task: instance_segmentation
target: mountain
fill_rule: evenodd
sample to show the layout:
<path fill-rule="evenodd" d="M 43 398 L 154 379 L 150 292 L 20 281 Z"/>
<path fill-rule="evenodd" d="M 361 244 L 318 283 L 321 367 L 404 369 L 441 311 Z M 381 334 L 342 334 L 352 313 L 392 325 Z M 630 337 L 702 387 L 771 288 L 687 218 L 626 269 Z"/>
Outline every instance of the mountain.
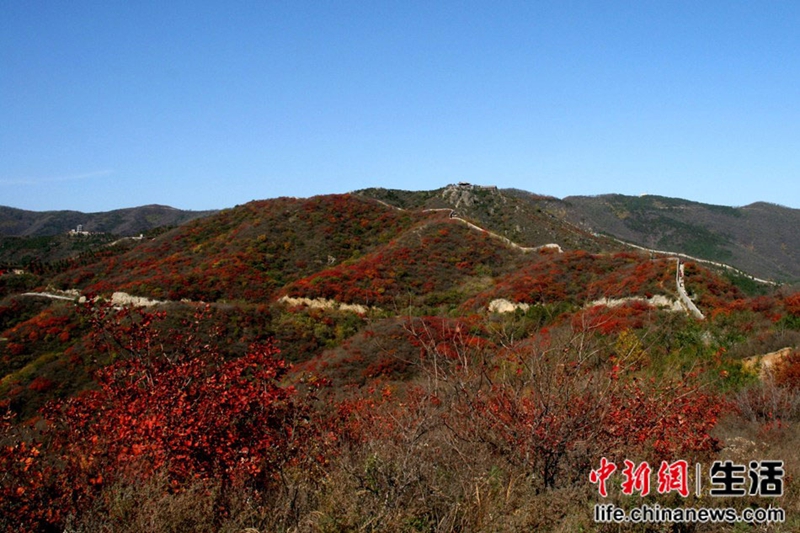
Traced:
<path fill-rule="evenodd" d="M 83 231 L 94 233 L 108 233 L 119 236 L 134 236 L 157 227 L 179 225 L 193 219 L 210 215 L 216 211 L 187 211 L 159 205 L 149 205 L 139 207 L 115 210 L 106 212 L 86 213 L 75 211 L 52 211 L 38 212 L 0 206 L 0 236 L 21 236 L 25 237 L 58 235 L 74 230 L 81 224 Z"/>
<path fill-rule="evenodd" d="M 65 261 L 72 261 L 101 251 L 106 252 L 109 246 L 128 247 L 134 239 L 143 234 L 150 236 L 160 233 L 171 227 L 211 215 L 216 211 L 186 211 L 159 205 L 150 205 L 141 207 L 94 213 L 83 213 L 75 211 L 61 211 L 35 212 L 0 206 L 0 266 L 27 267 Z"/>
<path fill-rule="evenodd" d="M 779 458 L 786 473 L 800 469 L 800 378 L 800 295 L 786 285 L 748 284 L 705 262 L 644 251 L 620 242 L 637 236 L 624 221 L 640 220 L 662 233 L 644 244 L 664 243 L 721 259 L 734 238 L 709 225 L 738 216 L 722 208 L 665 199 L 633 209 L 632 199 L 556 199 L 520 191 L 461 184 L 420 192 L 371 189 L 348 194 L 255 201 L 134 237 L 60 235 L 77 253 L 48 262 L 49 240 L 24 264 L 0 271 L 0 531 L 114 530 L 131 523 L 130 530 L 335 531 L 607 531 L 592 520 L 590 501 L 606 501 L 624 509 L 643 501 L 619 491 L 629 459 L 645 466 L 699 464 L 705 473 L 715 461 L 748 465 L 754 457 Z M 738 217 L 752 217 L 749 227 L 779 223 L 791 214 L 770 206 L 747 206 Z M 797 476 L 786 476 L 782 506 L 794 510 L 800 501 Z M 676 501 L 672 490 L 657 491 L 655 467 L 648 501 L 666 508 Z M 607 461 L 619 465 L 604 500 L 598 500 L 599 478 Z M 718 505 L 746 511 L 759 499 L 722 497 Z M 773 378 L 759 378 L 761 358 L 773 365 Z M 590 225 L 588 214 L 594 216 L 611 229 Z M 606 220 L 610 204 L 623 216 Z M 786 531 L 797 531 L 798 518 L 790 518 Z"/>
<path fill-rule="evenodd" d="M 648 195 L 639 197 L 616 195 L 566 197 L 562 202 L 552 205 L 551 210 L 564 219 L 589 231 L 607 234 L 644 247 L 679 252 L 700 258 L 728 264 L 757 277 L 782 281 L 795 281 L 800 279 L 800 234 L 796 231 L 800 224 L 800 210 L 766 203 L 755 203 L 742 207 L 729 207 L 704 204 L 685 200 Z"/>
<path fill-rule="evenodd" d="M 522 246 L 534 247 L 552 243 L 571 250 L 580 249 L 592 252 L 627 249 L 621 241 L 646 248 L 684 254 L 700 259 L 727 264 L 755 277 L 784 282 L 800 281 L 800 235 L 795 230 L 800 224 L 800 210 L 760 202 L 738 208 L 705 204 L 681 199 L 648 195 L 637 197 L 620 195 L 574 196 L 561 199 L 517 190 L 461 183 L 430 191 L 408 191 L 377 188 L 354 191 L 354 195 L 372 198 L 401 209 L 424 210 L 451 210 L 454 217 L 467 219 Z M 33 212 L 0 206 L 0 235 L 38 237 L 65 234 L 81 225 L 84 232 L 131 236 L 164 226 L 175 226 L 214 214 L 216 211 L 184 211 L 164 206 L 153 205 L 98 213 L 81 213 L 72 211 Z M 48 244 L 3 239 L 3 263 L 28 262 L 37 249 L 50 248 L 56 250 L 49 258 L 59 260 L 79 252 L 74 243 Z"/>
<path fill-rule="evenodd" d="M 112 243 L 98 241 L 75 256 L 46 263 L 31 261 L 28 273 L 0 275 L 0 358 L 1 389 L 13 397 L 12 407 L 28 415 L 39 402 L 30 382 L 45 375 L 60 395 L 69 395 L 87 384 L 87 373 L 63 370 L 75 353 L 93 353 L 85 339 L 90 321 L 75 318 L 67 301 L 79 294 L 112 300 L 115 305 L 145 304 L 168 307 L 173 320 L 186 320 L 196 306 L 210 304 L 227 346 L 238 354 L 251 342 L 275 337 L 286 359 L 296 363 L 328 359 L 354 356 L 342 343 L 357 346 L 372 339 L 357 337 L 369 322 L 381 333 L 376 343 L 385 343 L 402 328 L 401 316 L 470 317 L 516 316 L 515 310 L 527 317 L 522 330 L 546 324 L 588 320 L 607 332 L 651 322 L 661 308 L 680 308 L 675 262 L 667 258 L 655 259 L 567 223 L 543 209 L 527 197 L 490 189 L 461 186 L 444 191 L 447 196 L 410 193 L 397 207 L 362 194 L 320 196 L 306 199 L 282 198 L 252 202 L 197 219 L 166 231 Z M 707 271 L 690 269 L 688 287 L 704 311 L 744 296 L 729 282 Z M 362 358 L 347 367 L 370 374 L 377 366 L 387 366 L 380 374 L 391 378 L 393 365 L 379 363 L 381 355 L 359 348 Z M 584 315 L 583 309 L 594 301 L 606 302 L 613 311 Z M 96 236 L 78 237 L 58 236 L 67 241 L 85 243 Z M 8 389 L 8 385 L 18 381 L 27 386 Z M 43 291 L 47 296 L 18 295 Z"/>
<path fill-rule="evenodd" d="M 596 251 L 622 248 L 618 243 L 593 235 L 584 229 L 567 223 L 546 208 L 558 199 L 517 191 L 500 190 L 496 187 L 461 183 L 436 190 L 415 192 L 377 188 L 355 191 L 353 194 L 377 199 L 389 205 L 405 209 L 428 210 L 443 210 L 455 216 L 473 221 L 477 224 L 523 246 L 534 247 L 549 244 L 557 244 L 566 249 L 583 249 L 589 251 Z"/>
<path fill-rule="evenodd" d="M 648 195 L 637 197 L 619 195 L 575 196 L 559 199 L 513 189 L 500 189 L 463 183 L 431 191 L 418 192 L 382 189 L 366 189 L 353 193 L 375 198 L 398 207 L 451 209 L 520 244 L 534 246 L 554 241 L 567 249 L 583 249 L 589 251 L 625 249 L 624 242 L 651 249 L 683 254 L 697 258 L 729 265 L 751 276 L 782 282 L 800 281 L 800 234 L 794 229 L 800 226 L 800 210 L 764 203 L 756 203 L 740 208 L 711 205 L 679 199 Z"/>
<path fill-rule="evenodd" d="M 372 194 L 397 202 L 396 207 L 364 193 L 322 196 L 305 199 L 283 198 L 252 202 L 197 219 L 164 232 L 89 249 L 74 257 L 44 264 L 32 263 L 30 275 L 0 277 L 0 296 L 37 288 L 110 298 L 116 293 L 129 293 L 128 302 L 198 305 L 201 301 L 225 308 L 263 306 L 263 324 L 256 335 L 275 335 L 288 359 L 299 362 L 342 340 L 361 327 L 351 313 L 384 317 L 408 314 L 427 316 L 484 314 L 517 309 L 552 318 L 573 314 L 595 301 L 614 302 L 615 306 L 631 301 L 644 307 L 633 311 L 633 317 L 650 308 L 680 307 L 674 260 L 654 257 L 577 227 L 552 213 L 552 207 L 562 201 L 460 184 L 435 193 L 395 193 L 377 190 Z M 704 311 L 746 297 L 731 281 L 690 264 L 687 288 Z M 7 327 L 17 325 L 23 316 L 10 311 Z M 316 323 L 321 312 L 332 319 L 323 326 Z M 27 360 L 16 357 L 17 365 Z"/>
<path fill-rule="evenodd" d="M 219 299 L 266 300 L 286 284 L 342 262 L 354 260 L 395 238 L 403 231 L 427 217 L 390 209 L 374 201 L 343 195 L 300 199 L 283 198 L 253 202 L 184 224 L 152 239 L 148 239 L 111 261 L 98 262 L 73 270 L 68 270 L 56 278 L 57 284 L 104 294 L 111 288 L 157 299 L 214 301 Z"/>

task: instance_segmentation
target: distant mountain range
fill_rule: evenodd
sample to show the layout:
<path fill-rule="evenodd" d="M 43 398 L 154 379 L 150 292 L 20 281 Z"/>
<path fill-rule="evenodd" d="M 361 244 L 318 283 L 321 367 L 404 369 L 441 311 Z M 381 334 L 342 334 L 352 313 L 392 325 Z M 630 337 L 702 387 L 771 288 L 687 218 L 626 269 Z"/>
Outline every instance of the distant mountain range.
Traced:
<path fill-rule="evenodd" d="M 66 210 L 38 212 L 0 206 L 0 235 L 33 237 L 58 235 L 76 229 L 80 224 L 84 231 L 95 233 L 107 233 L 119 236 L 134 236 L 157 227 L 180 225 L 190 220 L 209 215 L 216 211 L 187 211 L 160 205 L 149 205 L 139 207 L 122 209 L 105 212 L 87 213 Z"/>
<path fill-rule="evenodd" d="M 800 234 L 797 230 L 800 225 L 800 210 L 761 202 L 737 208 L 704 204 L 685 200 L 655 196 L 634 197 L 618 195 L 605 195 L 593 197 L 581 196 L 565 198 L 560 206 L 553 206 L 553 210 L 565 219 L 583 228 L 599 232 L 649 248 L 682 252 L 696 257 L 728 264 L 756 276 L 781 281 L 800 280 Z"/>
<path fill-rule="evenodd" d="M 513 189 L 500 189 L 462 184 L 431 191 L 414 192 L 384 189 L 366 189 L 354 193 L 374 198 L 399 207 L 428 208 L 450 208 L 465 217 L 479 221 L 487 227 L 520 244 L 530 246 L 542 245 L 546 241 L 556 242 L 568 249 L 582 249 L 594 251 L 600 246 L 606 249 L 616 249 L 622 241 L 646 248 L 685 254 L 701 259 L 727 264 L 756 277 L 783 282 L 800 280 L 800 210 L 764 203 L 756 203 L 743 207 L 717 206 L 679 199 L 648 195 L 638 197 L 621 195 L 573 196 L 560 199 Z"/>
<path fill-rule="evenodd" d="M 443 210 L 447 215 L 468 220 L 521 246 L 535 247 L 553 243 L 567 250 L 584 250 L 593 252 L 626 250 L 626 243 L 646 248 L 684 254 L 697 258 L 727 264 L 755 277 L 782 282 L 796 282 L 800 276 L 800 210 L 764 203 L 756 203 L 739 208 L 711 205 L 680 199 L 647 195 L 638 197 L 621 195 L 575 196 L 560 199 L 519 190 L 461 183 L 430 191 L 411 191 L 374 188 L 355 191 L 354 196 L 371 198 L 398 209 L 418 210 Z M 6 249 L 10 247 L 7 237 L 39 237 L 65 234 L 81 225 L 83 231 L 130 237 L 164 226 L 178 226 L 190 221 L 218 213 L 214 211 L 185 211 L 165 206 L 150 205 L 134 208 L 89 214 L 72 211 L 33 212 L 0 206 L 0 235 Z M 57 254 L 50 254 L 51 258 L 63 258 L 75 247 L 59 245 Z M 17 262 L 22 255 L 18 250 L 25 243 L 15 240 L 13 244 L 16 253 L 4 258 Z"/>

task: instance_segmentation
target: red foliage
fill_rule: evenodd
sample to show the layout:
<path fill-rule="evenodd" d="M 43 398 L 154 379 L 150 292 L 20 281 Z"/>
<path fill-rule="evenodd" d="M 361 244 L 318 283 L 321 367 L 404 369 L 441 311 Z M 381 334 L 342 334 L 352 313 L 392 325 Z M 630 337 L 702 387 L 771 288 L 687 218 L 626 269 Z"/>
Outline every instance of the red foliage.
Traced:
<path fill-rule="evenodd" d="M 350 303 L 386 305 L 407 294 L 424 295 L 453 288 L 463 276 L 474 275 L 478 266 L 492 268 L 502 262 L 503 246 L 486 234 L 473 231 L 454 220 L 443 220 L 434 225 L 420 228 L 419 233 L 404 244 L 394 242 L 353 262 L 336 265 L 297 281 L 287 288 L 287 293 L 293 296 L 330 299 Z"/>
<path fill-rule="evenodd" d="M 447 360 L 458 362 L 467 354 L 484 349 L 489 345 L 487 340 L 477 335 L 473 330 L 478 328 L 478 324 L 469 318 L 457 319 L 430 316 L 409 320 L 405 326 L 408 338 L 413 346 L 418 347 L 420 359 L 424 361 L 434 355 L 440 356 Z"/>
<path fill-rule="evenodd" d="M 800 292 L 798 292 L 785 297 L 783 303 L 786 311 L 792 315 L 800 317 Z"/>
<path fill-rule="evenodd" d="M 794 390 L 800 389 L 800 351 L 794 351 L 776 364 L 774 373 L 776 384 Z"/>
<path fill-rule="evenodd" d="M 144 242 L 127 253 L 65 272 L 58 281 L 64 286 L 83 289 L 85 293 L 103 294 L 122 291 L 158 299 L 208 301 L 241 299 L 251 301 L 267 301 L 278 287 L 313 273 L 328 256 L 344 261 L 384 243 L 411 224 L 412 214 L 388 208 L 368 199 L 347 195 L 334 195 L 301 200 L 285 198 L 249 203 L 185 225 L 152 241 Z"/>
<path fill-rule="evenodd" d="M 715 451 L 718 441 L 710 435 L 723 408 L 723 404 L 717 396 L 699 391 L 686 383 L 677 384 L 670 387 L 661 387 L 657 394 L 653 383 L 647 386 L 639 382 L 626 385 L 621 394 L 616 395 L 611 402 L 612 407 L 603 421 L 603 427 L 610 438 L 622 443 L 639 447 L 643 444 L 652 446 L 653 458 L 664 459 L 676 458 L 688 453 Z"/>
<path fill-rule="evenodd" d="M 25 345 L 20 343 L 10 342 L 7 345 L 9 352 L 14 356 L 18 356 L 25 352 Z"/>
<path fill-rule="evenodd" d="M 259 346 L 240 359 L 223 363 L 213 353 L 172 363 L 153 361 L 127 360 L 113 365 L 98 373 L 100 389 L 47 410 L 47 418 L 66 430 L 63 443 L 91 463 L 98 454 L 110 456 L 115 471 L 124 470 L 126 464 L 133 463 L 139 472 L 156 471 L 165 466 L 176 481 L 192 477 L 229 479 L 241 475 L 271 474 L 278 466 L 293 458 L 290 452 L 296 436 L 299 408 L 294 401 L 295 389 L 278 387 L 277 380 L 286 372 L 286 365 L 272 356 L 278 352 L 272 346 Z M 78 435 L 83 436 L 82 443 L 72 439 Z"/>
<path fill-rule="evenodd" d="M 523 394 L 504 386 L 496 386 L 487 394 L 470 403 L 469 409 L 477 414 L 472 418 L 487 427 L 477 429 L 491 440 L 498 439 L 507 444 L 512 454 L 537 469 L 546 487 L 554 487 L 566 457 L 591 443 L 594 455 L 610 454 L 621 455 L 625 453 L 649 455 L 651 459 L 666 459 L 717 450 L 718 442 L 709 434 L 716 424 L 722 406 L 717 398 L 685 386 L 678 386 L 656 395 L 650 388 L 635 382 L 611 389 L 602 396 L 598 390 L 589 389 L 566 392 L 569 388 L 565 381 L 586 379 L 579 372 L 562 375 L 552 388 L 535 389 Z"/>
<path fill-rule="evenodd" d="M 282 387 L 279 382 L 289 367 L 274 356 L 279 352 L 271 345 L 252 346 L 246 356 L 226 361 L 211 345 L 199 349 L 189 340 L 184 343 L 189 351 L 168 357 L 148 348 L 155 339 L 148 335 L 150 317 L 146 315 L 139 323 L 115 322 L 108 326 L 138 354 L 122 359 L 97 373 L 98 388 L 61 403 L 51 403 L 41 411 L 47 428 L 37 439 L 9 436 L 6 441 L 13 443 L 0 450 L 0 468 L 5 472 L 0 487 L 0 513 L 21 529 L 41 530 L 57 526 L 69 515 L 87 507 L 103 485 L 121 477 L 146 478 L 158 472 L 166 472 L 176 490 L 195 479 L 213 479 L 227 484 L 240 479 L 252 484 L 269 485 L 283 467 L 306 459 L 308 450 L 313 448 L 315 429 L 309 421 L 309 406 L 292 387 Z M 44 380 L 34 380 L 30 387 L 48 387 Z"/>
<path fill-rule="evenodd" d="M 626 329 L 635 329 L 643 327 L 647 314 L 653 310 L 648 304 L 638 301 L 634 301 L 615 307 L 609 307 L 602 305 L 594 306 L 573 315 L 571 320 L 574 330 L 597 331 L 605 335 L 621 332 Z"/>
<path fill-rule="evenodd" d="M 656 294 L 675 290 L 674 279 L 675 270 L 674 262 L 666 260 L 652 260 L 637 254 L 594 255 L 583 251 L 574 251 L 547 257 L 543 256 L 501 280 L 494 287 L 470 303 L 484 306 L 494 298 L 506 298 L 516 302 L 548 304 L 565 301 L 577 304 L 605 297 L 614 298 L 633 296 L 649 297 Z"/>
<path fill-rule="evenodd" d="M 28 386 L 29 389 L 35 392 L 42 393 L 46 392 L 50 390 L 54 387 L 55 383 L 51 380 L 43 377 L 36 377 Z"/>

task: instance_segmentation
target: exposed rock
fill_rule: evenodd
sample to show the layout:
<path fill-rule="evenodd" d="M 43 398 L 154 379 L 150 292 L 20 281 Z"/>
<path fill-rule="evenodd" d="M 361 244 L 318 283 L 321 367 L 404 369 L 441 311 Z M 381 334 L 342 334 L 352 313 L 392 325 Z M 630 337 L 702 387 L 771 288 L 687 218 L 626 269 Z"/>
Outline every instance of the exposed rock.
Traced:
<path fill-rule="evenodd" d="M 475 198 L 472 192 L 472 185 L 448 185 L 442 193 L 442 197 L 457 208 L 461 206 L 471 207 L 475 203 Z"/>
<path fill-rule="evenodd" d="M 794 351 L 794 347 L 787 347 L 777 351 L 751 357 L 744 359 L 743 364 L 744 368 L 753 371 L 759 370 L 759 374 L 763 378 L 767 373 L 771 373 L 775 365 L 787 357 Z"/>
<path fill-rule="evenodd" d="M 114 292 L 112 295 L 111 302 L 113 305 L 120 306 L 149 307 L 165 303 L 165 302 L 132 295 L 122 292 Z"/>
<path fill-rule="evenodd" d="M 301 298 L 295 298 L 287 296 L 282 296 L 278 302 L 294 306 L 303 305 L 313 308 L 328 309 L 335 309 L 354 312 L 360 314 L 366 314 L 370 308 L 360 304 L 350 304 L 342 303 L 331 300 L 320 298 L 313 299 L 300 297 Z"/>
<path fill-rule="evenodd" d="M 509 313 L 514 312 L 519 309 L 526 311 L 530 308 L 530 304 L 524 303 L 515 303 L 505 299 L 496 299 L 489 302 L 488 311 L 496 313 Z"/>

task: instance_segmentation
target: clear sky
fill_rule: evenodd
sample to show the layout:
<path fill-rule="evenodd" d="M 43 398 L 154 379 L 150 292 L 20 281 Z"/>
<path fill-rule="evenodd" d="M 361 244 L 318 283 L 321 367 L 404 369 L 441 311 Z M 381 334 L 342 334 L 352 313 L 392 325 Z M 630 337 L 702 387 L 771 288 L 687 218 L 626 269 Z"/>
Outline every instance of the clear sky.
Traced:
<path fill-rule="evenodd" d="M 580 194 L 659 194 L 724 205 L 744 205 L 760 200 L 800 207 L 800 1 L 544 1 L 311 1 L 75 1 L 0 0 L 0 204 L 34 210 L 67 209 L 97 211 L 155 203 L 190 209 L 225 208 L 255 199 L 343 192 L 371 186 L 425 190 L 460 181 L 517 188 L 558 197 Z"/>

